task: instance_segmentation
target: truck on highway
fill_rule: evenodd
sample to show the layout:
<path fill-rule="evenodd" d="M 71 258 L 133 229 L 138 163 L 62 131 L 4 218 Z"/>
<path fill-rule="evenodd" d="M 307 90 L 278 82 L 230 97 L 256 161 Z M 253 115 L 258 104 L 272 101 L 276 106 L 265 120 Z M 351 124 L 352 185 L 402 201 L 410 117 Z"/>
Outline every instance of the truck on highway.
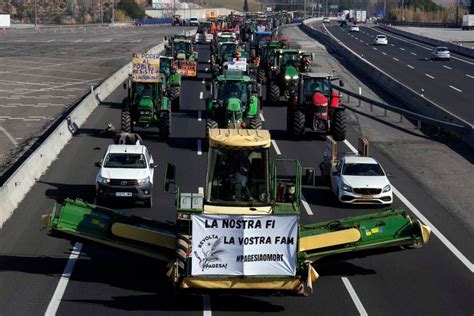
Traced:
<path fill-rule="evenodd" d="M 463 15 L 462 26 L 462 30 L 473 30 L 474 28 L 474 14 L 469 14 L 467 15 Z"/>
<path fill-rule="evenodd" d="M 303 168 L 296 159 L 271 159 L 272 141 L 268 130 L 228 129 L 212 129 L 209 133 L 209 147 L 205 193 L 183 193 L 175 182 L 176 165 L 167 164 L 164 187 L 166 191 L 176 194 L 176 222 L 162 222 L 113 210 L 78 200 L 66 199 L 62 206 L 56 206 L 41 218 L 48 228 L 48 233 L 69 239 L 77 239 L 127 251 L 156 259 L 168 264 L 167 276 L 179 292 L 199 294 L 207 293 L 252 295 L 263 294 L 304 295 L 308 288 L 312 291 L 313 283 L 319 276 L 312 264 L 322 258 L 343 253 L 345 258 L 381 254 L 385 252 L 421 247 L 429 241 L 430 229 L 401 209 L 393 210 L 303 225 L 300 220 L 303 186 L 314 186 L 314 168 Z"/>

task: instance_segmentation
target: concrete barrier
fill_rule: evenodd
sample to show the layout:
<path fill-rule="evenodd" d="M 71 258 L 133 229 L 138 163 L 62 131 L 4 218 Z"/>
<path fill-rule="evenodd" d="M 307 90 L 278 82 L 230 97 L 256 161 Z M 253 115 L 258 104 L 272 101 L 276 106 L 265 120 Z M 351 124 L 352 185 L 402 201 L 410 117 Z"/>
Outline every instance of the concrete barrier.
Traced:
<path fill-rule="evenodd" d="M 315 19 L 304 20 L 300 27 L 303 31 L 319 41 L 350 62 L 356 71 L 393 96 L 398 99 L 409 109 L 414 112 L 436 119 L 465 126 L 464 132 L 454 131 L 448 131 L 462 139 L 465 143 L 474 148 L 474 134 L 473 125 L 420 94 L 420 93 L 403 84 L 380 69 L 352 50 L 327 31 L 323 24 L 322 30 L 316 30 L 309 25 L 319 20 Z"/>
<path fill-rule="evenodd" d="M 389 32 L 405 37 L 433 46 L 446 46 L 450 51 L 467 57 L 474 58 L 474 49 L 472 49 L 455 44 L 438 40 L 409 32 L 385 25 L 377 25 L 382 29 Z"/>
<path fill-rule="evenodd" d="M 101 83 L 98 87 L 90 92 L 74 109 L 37 148 L 10 176 L 0 188 L 0 228 L 2 227 L 35 183 L 48 168 L 71 139 L 76 131 L 85 123 L 91 113 L 96 109 L 100 102 L 107 98 L 115 89 L 119 87 L 131 72 L 131 61 Z M 158 53 L 164 49 L 164 42 L 149 50 L 149 52 Z"/>

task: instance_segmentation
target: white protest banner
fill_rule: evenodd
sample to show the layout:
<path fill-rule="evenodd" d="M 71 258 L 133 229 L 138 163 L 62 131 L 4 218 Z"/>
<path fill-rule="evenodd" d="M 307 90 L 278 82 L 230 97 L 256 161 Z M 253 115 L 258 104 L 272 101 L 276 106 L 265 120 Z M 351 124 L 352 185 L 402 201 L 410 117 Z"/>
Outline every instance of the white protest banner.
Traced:
<path fill-rule="evenodd" d="M 239 71 L 245 72 L 247 69 L 247 58 L 239 58 L 238 60 L 235 58 L 229 58 L 227 62 L 227 69 L 232 70 L 241 70 Z"/>
<path fill-rule="evenodd" d="M 255 215 L 250 216 L 240 215 L 193 215 L 192 222 L 192 275 L 211 275 L 234 276 L 269 275 L 294 276 L 296 272 L 297 240 L 298 222 L 297 216 Z"/>
<path fill-rule="evenodd" d="M 135 82 L 149 82 L 151 83 L 160 81 L 160 54 L 134 54 L 132 60 L 132 80 Z"/>

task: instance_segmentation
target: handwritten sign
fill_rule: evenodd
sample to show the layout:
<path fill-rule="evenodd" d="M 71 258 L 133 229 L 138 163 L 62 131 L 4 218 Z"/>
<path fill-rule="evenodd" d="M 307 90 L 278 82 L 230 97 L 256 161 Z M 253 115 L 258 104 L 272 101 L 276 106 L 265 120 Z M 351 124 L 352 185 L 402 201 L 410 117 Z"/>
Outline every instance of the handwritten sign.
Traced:
<path fill-rule="evenodd" d="M 137 82 L 160 82 L 160 54 L 134 54 L 132 60 L 132 81 Z"/>
<path fill-rule="evenodd" d="M 191 77 L 195 77 L 197 74 L 197 62 L 193 61 L 183 60 L 174 60 L 173 63 L 173 68 L 177 70 L 177 72 L 183 76 Z"/>
<path fill-rule="evenodd" d="M 192 226 L 192 275 L 215 275 L 230 276 L 273 275 L 294 276 L 296 272 L 297 241 L 298 221 L 297 216 L 282 216 L 254 215 L 250 216 L 242 215 L 201 215 L 193 215 Z"/>

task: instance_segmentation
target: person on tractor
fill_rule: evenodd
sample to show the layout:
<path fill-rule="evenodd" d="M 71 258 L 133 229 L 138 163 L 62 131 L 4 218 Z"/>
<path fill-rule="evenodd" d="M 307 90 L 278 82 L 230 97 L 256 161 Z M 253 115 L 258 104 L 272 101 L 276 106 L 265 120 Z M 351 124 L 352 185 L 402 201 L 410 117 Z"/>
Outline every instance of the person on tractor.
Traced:
<path fill-rule="evenodd" d="M 297 54 L 284 54 L 283 57 L 282 64 L 285 66 L 297 66 L 299 61 L 299 55 Z"/>
<path fill-rule="evenodd" d="M 177 52 L 186 52 L 186 51 L 188 47 L 187 43 L 185 43 L 179 42 L 181 43 L 176 43 L 176 47 L 175 48 Z"/>
<path fill-rule="evenodd" d="M 227 98 L 236 98 L 240 100 L 245 104 L 246 104 L 247 100 L 247 92 L 244 85 L 239 82 L 235 82 L 229 81 L 224 84 L 224 86 L 222 92 L 223 92 L 223 96 L 222 94 L 223 99 Z"/>
<path fill-rule="evenodd" d="M 137 93 L 137 98 L 141 99 L 142 98 L 148 98 L 152 99 L 153 93 L 153 85 L 150 83 L 140 83 L 142 84 L 138 84 L 136 89 Z"/>
<path fill-rule="evenodd" d="M 252 196 L 251 191 L 248 186 L 248 182 L 249 178 L 251 165 L 249 159 L 249 152 L 243 151 L 238 153 L 236 167 L 234 171 L 234 177 L 235 199 L 245 199 L 249 201 L 253 201 L 254 200 Z"/>

